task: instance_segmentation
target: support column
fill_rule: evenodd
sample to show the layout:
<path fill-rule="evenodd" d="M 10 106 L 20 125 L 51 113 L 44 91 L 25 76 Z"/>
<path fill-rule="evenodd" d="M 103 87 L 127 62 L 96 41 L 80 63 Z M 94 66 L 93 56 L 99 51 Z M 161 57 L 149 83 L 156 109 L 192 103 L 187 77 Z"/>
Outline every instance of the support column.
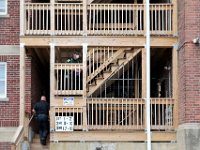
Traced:
<path fill-rule="evenodd" d="M 83 35 L 86 36 L 87 36 L 87 0 L 83 0 Z"/>
<path fill-rule="evenodd" d="M 146 32 L 146 0 L 143 0 L 143 7 L 144 5 L 143 9 L 144 13 L 142 14 L 144 15 L 143 22 L 144 22 L 143 25 L 143 31 L 145 32 L 143 32 L 145 36 Z"/>
<path fill-rule="evenodd" d="M 24 0 L 20 0 L 20 34 L 22 37 L 25 33 L 24 32 L 25 28 L 26 30 L 25 23 L 26 18 L 25 13 Z"/>
<path fill-rule="evenodd" d="M 53 43 L 48 44 L 50 45 L 50 132 L 53 128 L 54 130 L 55 122 L 55 114 L 54 110 L 55 112 L 53 105 L 52 106 L 54 99 L 54 92 L 55 88 L 54 90 L 55 85 L 54 87 L 55 83 L 54 76 L 54 72 L 55 56 L 55 44 Z"/>
<path fill-rule="evenodd" d="M 173 46 L 172 53 L 172 98 L 175 99 L 174 114 L 173 113 L 174 117 L 174 127 L 177 128 L 178 126 L 178 58 L 177 54 L 178 44 L 177 44 Z"/>
<path fill-rule="evenodd" d="M 87 53 L 88 45 L 87 43 L 83 43 L 82 45 L 83 53 L 83 99 L 84 103 L 83 112 L 83 130 L 87 130 L 87 107 L 86 109 L 87 105 L 86 101 L 87 99 Z"/>
<path fill-rule="evenodd" d="M 25 48 L 24 43 L 20 43 L 20 101 L 19 116 L 19 124 L 20 126 L 24 126 L 25 124 Z"/>
<path fill-rule="evenodd" d="M 54 8 L 55 4 L 55 0 L 50 0 L 51 6 L 51 11 L 50 9 L 51 13 L 50 12 L 51 16 L 51 24 L 50 25 L 51 35 L 54 35 L 55 33 L 55 6 Z"/>
<path fill-rule="evenodd" d="M 151 76 L 150 69 L 150 56 L 151 58 L 150 51 L 150 15 L 149 0 L 146 0 L 146 2 L 145 9 L 146 9 L 144 14 L 145 18 L 145 23 L 144 23 L 146 26 L 146 33 L 145 31 L 146 35 L 146 46 L 145 44 L 146 52 L 146 119 L 147 117 L 146 122 L 147 138 L 147 150 L 151 150 L 151 134 L 150 117 L 150 106 L 151 102 L 150 95 L 151 88 L 150 83 L 150 74 Z"/>
<path fill-rule="evenodd" d="M 145 98 L 146 96 L 146 49 L 143 48 L 142 51 L 142 98 Z"/>
<path fill-rule="evenodd" d="M 178 26 L 177 28 L 178 24 L 177 21 L 178 21 L 177 17 L 178 13 L 177 4 L 177 0 L 172 0 L 173 8 L 173 13 L 172 11 L 173 16 L 172 20 L 173 18 L 172 23 L 172 28 L 173 34 L 174 36 L 178 36 L 178 31 L 177 30 Z"/>

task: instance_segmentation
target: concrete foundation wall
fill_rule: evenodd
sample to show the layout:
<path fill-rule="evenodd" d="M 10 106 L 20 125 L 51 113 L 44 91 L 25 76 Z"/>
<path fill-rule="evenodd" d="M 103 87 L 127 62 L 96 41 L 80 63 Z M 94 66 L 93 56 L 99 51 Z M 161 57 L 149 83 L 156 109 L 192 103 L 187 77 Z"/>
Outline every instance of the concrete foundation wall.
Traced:
<path fill-rule="evenodd" d="M 200 150 L 200 124 L 182 124 L 184 125 L 180 125 L 178 129 L 177 135 L 178 149 L 181 150 Z"/>
<path fill-rule="evenodd" d="M 116 143 L 112 142 L 108 143 L 100 142 L 84 142 L 80 143 L 76 142 L 67 142 L 63 143 L 59 142 L 61 143 L 51 143 L 50 145 L 50 149 L 53 150 L 59 149 L 60 150 L 146 150 L 147 148 L 147 147 L 146 143 L 142 143 L 124 142 L 120 142 Z M 152 143 L 152 150 L 177 150 L 177 143 Z"/>

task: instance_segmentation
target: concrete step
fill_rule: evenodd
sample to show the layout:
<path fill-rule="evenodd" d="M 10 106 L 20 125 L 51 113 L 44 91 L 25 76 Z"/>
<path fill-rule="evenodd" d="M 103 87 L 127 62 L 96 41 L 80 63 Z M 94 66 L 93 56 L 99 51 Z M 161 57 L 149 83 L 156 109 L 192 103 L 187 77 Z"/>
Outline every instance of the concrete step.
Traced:
<path fill-rule="evenodd" d="M 32 142 L 30 146 L 31 150 L 42 150 L 40 149 L 49 150 L 50 148 L 50 147 L 49 144 L 50 146 L 49 139 L 48 137 L 46 143 L 47 141 L 47 145 L 43 145 L 40 143 L 40 139 L 38 134 L 35 134 L 35 135 Z"/>
<path fill-rule="evenodd" d="M 31 150 L 40 150 L 44 149 L 45 150 L 49 150 L 50 149 L 49 144 L 47 145 L 41 145 L 40 143 L 38 144 L 31 144 Z"/>

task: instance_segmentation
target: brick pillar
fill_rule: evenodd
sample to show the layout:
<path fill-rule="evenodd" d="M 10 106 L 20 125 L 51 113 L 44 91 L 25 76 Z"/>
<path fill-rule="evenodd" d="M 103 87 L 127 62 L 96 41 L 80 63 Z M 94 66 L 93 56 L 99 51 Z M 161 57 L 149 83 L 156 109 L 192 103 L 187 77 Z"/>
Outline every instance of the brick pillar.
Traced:
<path fill-rule="evenodd" d="M 178 88 L 179 96 L 179 125 L 177 141 L 178 140 L 179 149 L 184 150 L 199 150 L 200 148 L 200 101 L 200 45 L 192 43 L 192 40 L 197 37 L 200 37 L 200 4 L 199 0 L 195 0 L 191 1 L 187 0 L 178 0 L 178 7 L 179 5 L 178 14 L 179 18 L 178 19 L 179 24 L 178 28 L 179 32 L 179 46 L 178 59 L 179 77 L 178 75 L 179 81 L 179 90 Z"/>

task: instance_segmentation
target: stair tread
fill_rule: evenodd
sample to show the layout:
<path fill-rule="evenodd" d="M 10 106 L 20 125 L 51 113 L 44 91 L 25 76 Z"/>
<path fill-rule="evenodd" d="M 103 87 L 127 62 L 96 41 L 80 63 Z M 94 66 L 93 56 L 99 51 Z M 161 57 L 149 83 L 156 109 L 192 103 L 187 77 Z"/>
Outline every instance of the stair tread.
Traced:
<path fill-rule="evenodd" d="M 47 140 L 47 144 L 46 145 L 42 145 L 40 142 L 40 139 L 38 134 L 35 134 L 35 135 L 31 144 L 30 145 L 31 150 L 37 150 L 44 149 L 49 150 L 50 148 L 49 137 Z"/>

